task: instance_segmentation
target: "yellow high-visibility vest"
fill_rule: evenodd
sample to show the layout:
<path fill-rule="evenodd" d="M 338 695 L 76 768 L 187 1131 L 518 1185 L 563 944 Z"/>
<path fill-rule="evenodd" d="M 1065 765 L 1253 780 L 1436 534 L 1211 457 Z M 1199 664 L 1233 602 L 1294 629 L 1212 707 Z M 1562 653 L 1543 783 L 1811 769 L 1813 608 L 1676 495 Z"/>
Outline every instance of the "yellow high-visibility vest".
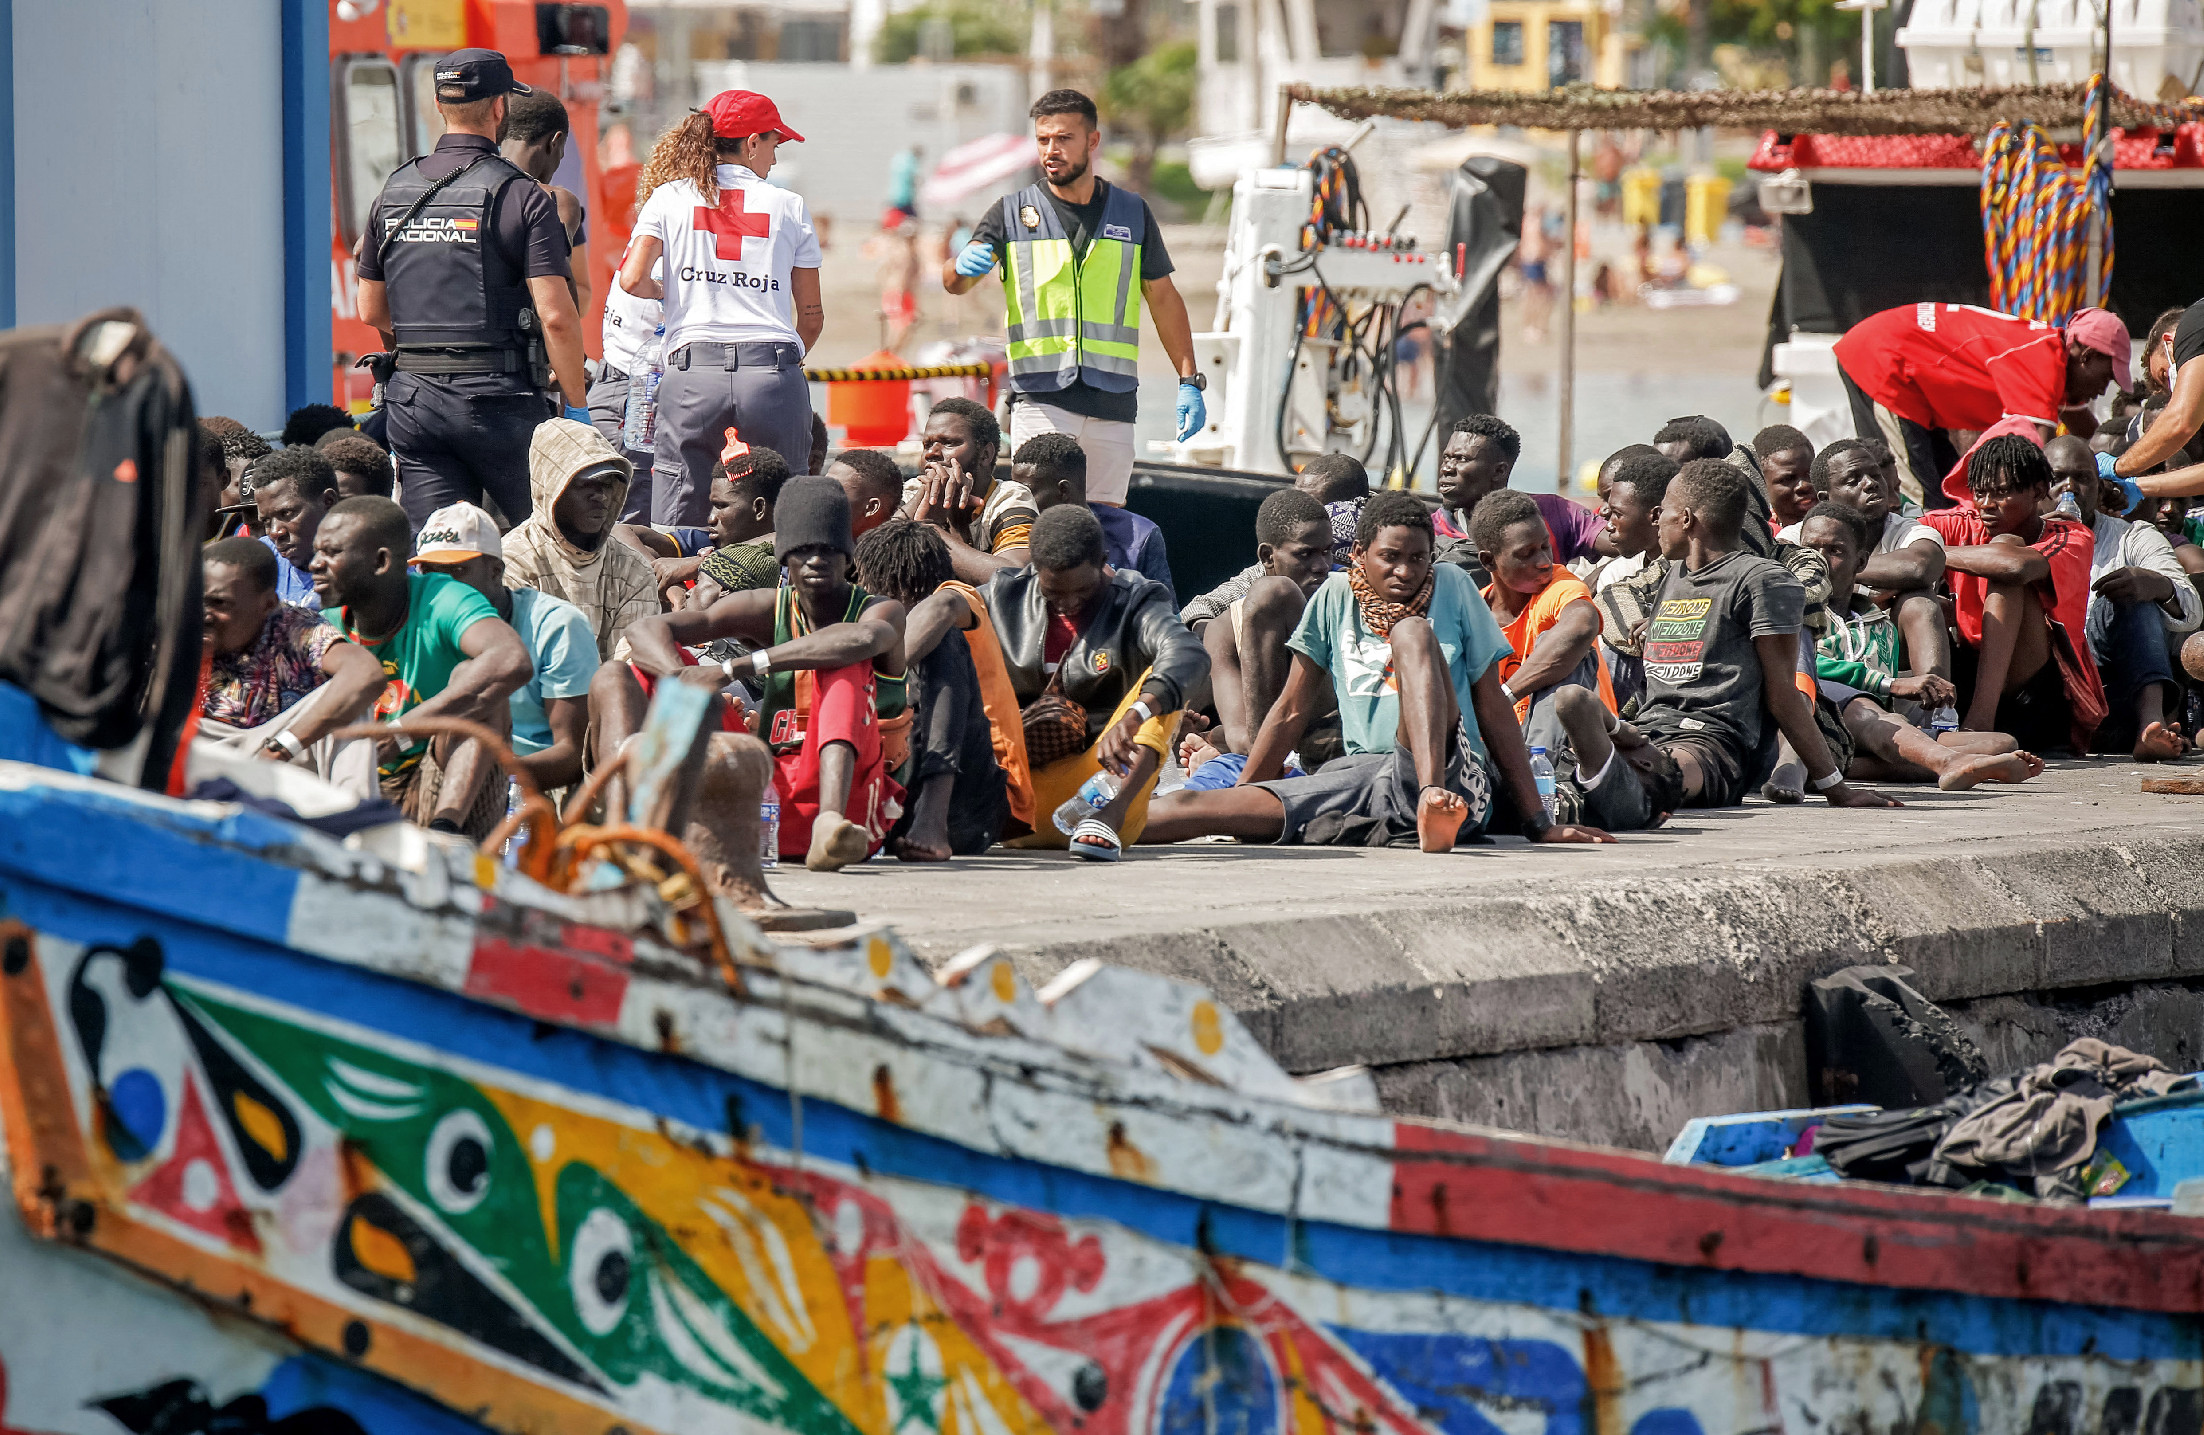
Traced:
<path fill-rule="evenodd" d="M 1100 231 L 1091 237 L 1083 260 L 1077 256 L 1046 190 L 1036 184 L 1002 200 L 1006 235 L 1007 358 L 1012 386 L 1022 392 L 1051 392 L 1081 381 L 1100 390 L 1128 393 L 1137 387 L 1141 290 L 1139 281 L 1146 209 L 1137 196 L 1115 186 L 1107 187 Z"/>

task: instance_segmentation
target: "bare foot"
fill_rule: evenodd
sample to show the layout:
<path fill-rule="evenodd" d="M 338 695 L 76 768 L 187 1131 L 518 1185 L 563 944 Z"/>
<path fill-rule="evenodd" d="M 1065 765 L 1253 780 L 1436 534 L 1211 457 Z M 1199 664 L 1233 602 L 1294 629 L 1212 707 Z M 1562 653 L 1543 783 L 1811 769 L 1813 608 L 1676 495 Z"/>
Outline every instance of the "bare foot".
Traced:
<path fill-rule="evenodd" d="M 900 861 L 915 863 L 937 863 L 949 861 L 952 854 L 946 844 L 936 846 L 905 837 L 892 841 L 890 847 L 893 855 Z"/>
<path fill-rule="evenodd" d="M 1466 799 L 1450 790 L 1434 786 L 1424 787 L 1419 797 L 1417 824 L 1420 849 L 1426 853 L 1449 852 L 1454 845 L 1456 837 L 1468 814 Z"/>
<path fill-rule="evenodd" d="M 2022 783 L 2042 773 L 2044 765 L 2041 759 L 2024 750 L 2007 754 L 1971 757 L 1946 770 L 1937 780 L 1938 789 L 1946 791 L 1966 791 L 1985 781 L 1998 781 L 2008 783 Z"/>
<path fill-rule="evenodd" d="M 2174 759 L 2183 755 L 2189 749 L 2177 724 L 2154 722 L 2146 725 L 2133 749 L 2133 759 L 2138 762 L 2154 762 Z"/>
<path fill-rule="evenodd" d="M 1803 762 L 1793 760 L 1778 763 L 1763 787 L 1762 794 L 1769 802 L 1785 805 L 1802 803 L 1805 795 L 1806 771 Z"/>
<path fill-rule="evenodd" d="M 822 813 L 814 823 L 805 864 L 812 871 L 834 871 L 864 860 L 869 851 L 869 837 L 865 830 L 837 814 Z"/>

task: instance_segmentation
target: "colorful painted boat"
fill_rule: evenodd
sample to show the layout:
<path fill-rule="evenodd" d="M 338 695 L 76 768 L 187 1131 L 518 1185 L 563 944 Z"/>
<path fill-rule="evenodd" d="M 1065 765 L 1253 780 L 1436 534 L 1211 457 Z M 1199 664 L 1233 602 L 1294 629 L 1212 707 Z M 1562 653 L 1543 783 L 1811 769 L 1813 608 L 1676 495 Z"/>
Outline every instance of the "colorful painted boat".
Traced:
<path fill-rule="evenodd" d="M 2192 1221 L 2152 1211 L 2038 1210 L 1893 1189 L 1799 1185 L 1377 1114 L 1367 1077 L 1289 1078 L 1206 991 L 1158 977 L 1089 964 L 1036 994 L 1001 956 L 969 952 L 936 977 L 882 929 L 819 948 L 776 946 L 729 915 L 734 979 L 675 949 L 654 890 L 558 894 L 447 840 L 389 827 L 342 842 L 245 808 L 171 800 L 0 764 L 0 1107 L 19 1215 L 0 1230 L 0 1430 L 56 1432 L 664 1432 L 1380 1432 L 1407 1435 L 2022 1431 L 2170 1435 L 2204 1426 L 2204 1246 Z"/>

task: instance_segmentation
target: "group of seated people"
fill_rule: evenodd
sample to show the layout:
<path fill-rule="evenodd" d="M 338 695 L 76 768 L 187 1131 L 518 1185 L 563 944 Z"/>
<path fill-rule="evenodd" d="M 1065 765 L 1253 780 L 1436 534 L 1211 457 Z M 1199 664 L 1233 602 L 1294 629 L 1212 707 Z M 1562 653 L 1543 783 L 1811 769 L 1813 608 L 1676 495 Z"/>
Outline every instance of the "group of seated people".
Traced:
<path fill-rule="evenodd" d="M 1085 455 L 1068 435 L 1034 438 L 997 478 L 1001 428 L 984 406 L 952 399 L 934 407 L 915 478 L 882 451 L 846 450 L 808 476 L 732 434 L 711 475 L 709 526 L 666 530 L 622 522 L 633 470 L 589 424 L 549 419 L 531 442 L 532 511 L 513 522 L 461 502 L 411 528 L 373 443 L 334 424 L 273 448 L 224 419 L 204 423 L 206 483 L 223 487 L 203 588 L 209 668 L 200 737 L 315 770 L 432 828 L 483 838 L 508 812 L 507 788 L 485 744 L 453 730 L 339 743 L 330 735 L 359 719 L 466 718 L 491 728 L 544 791 L 570 790 L 638 733 L 658 684 L 703 667 L 720 694 L 702 793 L 774 790 L 780 856 L 832 871 L 876 854 L 934 863 L 1007 844 L 1114 862 L 1128 846 L 1204 838 L 1447 849 L 1490 833 L 1583 844 L 1657 826 L 1680 809 L 1819 795 L 1835 807 L 1896 805 L 1853 780 L 1963 788 L 2040 774 L 2040 751 L 2125 745 L 2142 761 L 2183 753 L 2178 654 L 2204 603 L 2156 513 L 2124 519 L 2131 498 L 2080 441 L 1990 432 L 1947 480 L 1950 508 L 1905 512 L 1888 448 L 1849 438 L 1820 449 L 1781 425 L 1740 446 L 1711 418 L 1680 419 L 1600 466 L 1597 508 L 1508 487 L 1522 440 L 1490 414 L 1456 423 L 1442 452 L 1437 506 L 1409 491 L 1377 491 L 1351 456 L 1319 456 L 1258 508 L 1251 566 L 1180 607 L 1156 525 L 1127 510 L 1085 502 Z"/>

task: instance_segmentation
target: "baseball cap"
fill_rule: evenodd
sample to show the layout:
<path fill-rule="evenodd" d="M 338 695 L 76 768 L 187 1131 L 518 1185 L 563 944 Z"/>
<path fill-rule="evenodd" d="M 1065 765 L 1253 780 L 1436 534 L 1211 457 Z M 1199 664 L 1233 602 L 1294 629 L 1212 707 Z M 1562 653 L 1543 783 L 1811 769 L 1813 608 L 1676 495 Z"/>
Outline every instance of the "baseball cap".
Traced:
<path fill-rule="evenodd" d="M 485 510 L 469 503 L 461 502 L 433 511 L 418 534 L 413 562 L 458 563 L 483 555 L 502 558 L 502 543 L 496 524 Z"/>
<path fill-rule="evenodd" d="M 530 94 L 532 88 L 517 81 L 505 56 L 495 50 L 471 48 L 452 52 L 436 62 L 434 75 L 437 99 L 445 103 L 467 103 L 506 94 Z"/>
<path fill-rule="evenodd" d="M 2100 308 L 2084 308 L 2076 312 L 2067 323 L 2066 332 L 2074 343 L 2107 355 L 2114 361 L 2116 379 L 2124 387 L 2131 372 L 2132 342 L 2126 326 L 2116 315 Z"/>
<path fill-rule="evenodd" d="M 770 130 L 778 133 L 784 140 L 802 142 L 804 138 L 783 120 L 774 102 L 761 94 L 740 90 L 729 90 L 716 95 L 703 109 L 712 119 L 715 138 L 738 139 Z"/>

